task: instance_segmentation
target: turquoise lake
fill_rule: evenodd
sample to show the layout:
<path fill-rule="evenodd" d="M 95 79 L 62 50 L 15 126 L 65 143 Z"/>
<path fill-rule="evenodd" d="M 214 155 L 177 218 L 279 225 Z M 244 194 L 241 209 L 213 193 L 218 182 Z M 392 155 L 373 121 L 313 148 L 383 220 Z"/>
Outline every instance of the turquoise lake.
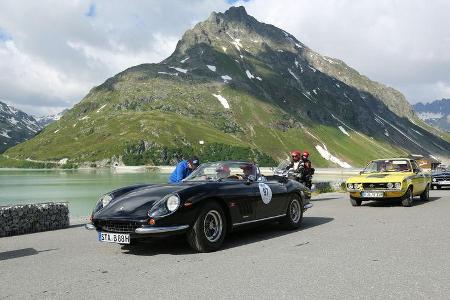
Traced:
<path fill-rule="evenodd" d="M 15 204 L 40 203 L 43 202 L 68 202 L 70 214 L 71 218 L 84 217 L 89 215 L 96 202 L 101 195 L 114 189 L 132 184 L 147 183 L 160 183 L 167 182 L 168 174 L 163 174 L 154 172 L 132 173 L 117 174 L 108 169 L 84 170 L 29 170 L 7 169 L 0 169 L 0 206 Z"/>

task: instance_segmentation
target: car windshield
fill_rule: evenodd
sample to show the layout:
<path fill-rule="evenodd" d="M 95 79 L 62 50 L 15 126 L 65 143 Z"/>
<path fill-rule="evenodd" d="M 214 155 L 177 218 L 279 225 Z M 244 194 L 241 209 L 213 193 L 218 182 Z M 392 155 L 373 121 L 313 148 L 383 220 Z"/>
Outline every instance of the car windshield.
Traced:
<path fill-rule="evenodd" d="M 242 162 L 214 162 L 210 163 L 206 163 L 202 164 L 186 178 L 182 181 L 202 181 L 206 180 L 211 181 L 217 181 L 240 180 L 247 180 L 251 175 L 255 178 L 257 178 L 257 168 L 254 164 L 250 163 Z"/>
<path fill-rule="evenodd" d="M 395 172 L 411 172 L 411 166 L 408 160 L 377 160 L 369 163 L 365 169 L 364 168 L 363 173 L 374 173 Z"/>

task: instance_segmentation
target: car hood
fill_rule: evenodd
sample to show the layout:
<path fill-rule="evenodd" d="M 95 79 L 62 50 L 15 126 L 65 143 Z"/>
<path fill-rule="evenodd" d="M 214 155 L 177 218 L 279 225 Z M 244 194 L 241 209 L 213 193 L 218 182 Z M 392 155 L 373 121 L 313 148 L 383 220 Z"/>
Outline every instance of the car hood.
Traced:
<path fill-rule="evenodd" d="M 348 179 L 346 183 L 375 183 L 396 182 L 400 182 L 407 178 L 407 177 L 415 175 L 414 173 L 410 172 L 393 172 L 391 173 L 379 173 L 363 174 Z"/>
<path fill-rule="evenodd" d="M 138 188 L 127 193 L 112 199 L 108 205 L 94 214 L 94 219 L 122 219 L 126 220 L 131 219 L 135 220 L 142 219 L 146 219 L 148 210 L 151 209 L 156 202 L 169 194 L 176 193 L 192 186 L 188 184 L 164 184 L 162 185 L 152 185 Z"/>

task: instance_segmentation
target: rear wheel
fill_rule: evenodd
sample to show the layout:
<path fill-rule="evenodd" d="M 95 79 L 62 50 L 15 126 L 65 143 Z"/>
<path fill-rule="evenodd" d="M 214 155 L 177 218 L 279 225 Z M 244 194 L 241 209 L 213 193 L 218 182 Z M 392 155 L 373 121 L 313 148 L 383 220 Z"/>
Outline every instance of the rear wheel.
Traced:
<path fill-rule="evenodd" d="M 413 192 L 411 187 L 410 186 L 402 198 L 402 204 L 404 207 L 408 207 L 412 206 L 413 200 Z"/>
<path fill-rule="evenodd" d="M 296 195 L 295 194 L 289 202 L 287 210 L 286 215 L 282 220 L 280 223 L 285 229 L 294 229 L 299 228 L 301 224 L 303 219 L 303 202 L 300 196 Z"/>
<path fill-rule="evenodd" d="M 350 202 L 352 206 L 361 206 L 362 202 L 362 200 L 357 198 L 355 198 L 351 196 L 350 197 Z"/>
<path fill-rule="evenodd" d="M 429 201 L 429 186 L 428 184 L 426 188 L 420 196 L 420 199 L 423 201 Z"/>
<path fill-rule="evenodd" d="M 187 239 L 191 247 L 198 252 L 209 252 L 214 251 L 220 248 L 225 237 L 227 225 L 226 222 L 226 218 L 222 207 L 216 202 L 212 202 L 205 205 L 198 216 L 193 226 L 187 235 Z"/>

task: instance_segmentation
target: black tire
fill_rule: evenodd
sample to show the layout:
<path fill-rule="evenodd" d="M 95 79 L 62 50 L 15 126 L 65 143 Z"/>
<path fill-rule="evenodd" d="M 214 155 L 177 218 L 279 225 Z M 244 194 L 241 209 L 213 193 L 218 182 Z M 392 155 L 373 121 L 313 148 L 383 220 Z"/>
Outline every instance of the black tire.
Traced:
<path fill-rule="evenodd" d="M 402 198 L 402 205 L 405 207 L 411 207 L 413 202 L 413 192 L 411 187 L 410 186 Z"/>
<path fill-rule="evenodd" d="M 420 196 L 421 201 L 429 201 L 429 191 L 430 189 L 428 184 L 425 190 L 424 190 Z"/>
<path fill-rule="evenodd" d="M 300 227 L 303 219 L 303 213 L 304 211 L 302 198 L 298 195 L 294 195 L 290 200 L 287 208 L 286 215 L 280 222 L 281 226 L 285 229 L 292 230 Z"/>
<path fill-rule="evenodd" d="M 218 250 L 221 246 L 225 238 L 227 227 L 227 220 L 224 212 L 222 206 L 215 202 L 210 202 L 205 205 L 200 212 L 193 226 L 187 234 L 187 240 L 193 250 L 200 252 L 209 252 Z"/>
<path fill-rule="evenodd" d="M 351 197 L 350 198 L 350 202 L 352 206 L 361 206 L 362 202 L 362 200 L 357 198 Z"/>

